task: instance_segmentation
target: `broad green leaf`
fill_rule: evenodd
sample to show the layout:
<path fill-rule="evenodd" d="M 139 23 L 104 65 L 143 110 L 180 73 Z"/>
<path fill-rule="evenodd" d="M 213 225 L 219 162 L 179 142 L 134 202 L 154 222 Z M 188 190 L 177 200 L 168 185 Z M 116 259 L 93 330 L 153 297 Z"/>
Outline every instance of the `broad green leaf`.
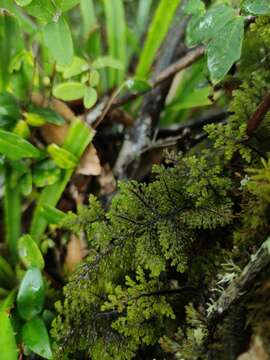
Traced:
<path fill-rule="evenodd" d="M 44 205 L 41 209 L 41 213 L 44 218 L 49 223 L 47 224 L 51 224 L 55 225 L 58 224 L 65 218 L 66 214 L 63 212 L 59 210 L 54 207 L 48 205 Z"/>
<path fill-rule="evenodd" d="M 65 169 L 72 169 L 76 167 L 78 163 L 78 159 L 72 153 L 65 149 L 58 146 L 59 145 L 54 144 L 50 144 L 48 147 L 48 152 L 54 161 L 60 168 Z"/>
<path fill-rule="evenodd" d="M 61 83 L 57 85 L 53 88 L 53 94 L 55 97 L 65 101 L 70 101 L 79 99 L 83 98 L 85 90 L 85 85 L 79 82 L 72 81 L 64 83 Z"/>
<path fill-rule="evenodd" d="M 52 359 L 52 352 L 48 333 L 44 321 L 39 317 L 35 317 L 27 322 L 22 329 L 23 339 L 24 344 L 33 352 L 43 358 L 48 359 Z"/>
<path fill-rule="evenodd" d="M 39 20 L 43 22 L 48 22 L 52 20 L 55 15 L 57 10 L 51 0 L 32 0 L 30 4 L 23 8 L 32 16 L 35 17 Z"/>
<path fill-rule="evenodd" d="M 112 57 L 106 56 L 102 57 L 100 57 L 94 60 L 92 64 L 91 64 L 93 68 L 98 69 L 109 67 L 120 70 L 123 69 L 123 63 L 120 61 Z"/>
<path fill-rule="evenodd" d="M 33 183 L 38 187 L 42 187 L 51 185 L 55 183 L 60 179 L 61 175 L 61 169 L 55 165 L 57 164 L 52 160 L 43 160 L 43 161 L 36 164 L 35 165 L 33 169 Z"/>
<path fill-rule="evenodd" d="M 44 108 L 36 106 L 32 104 L 31 104 L 29 108 L 30 111 L 36 115 L 38 115 L 43 121 L 43 122 L 52 124 L 57 125 L 63 125 L 65 122 L 65 120 L 56 112 L 49 108 Z"/>
<path fill-rule="evenodd" d="M 27 270 L 21 282 L 18 293 L 17 298 L 18 311 L 21 317 L 26 320 L 30 320 L 41 312 L 43 307 L 45 295 L 45 290 L 41 272 L 39 268 L 35 267 Z"/>
<path fill-rule="evenodd" d="M 25 174 L 24 174 L 20 180 L 19 184 L 22 196 L 29 196 L 31 194 L 32 190 L 32 175 L 31 171 L 29 171 Z"/>
<path fill-rule="evenodd" d="M 68 11 L 80 3 L 80 0 L 55 0 L 55 1 L 57 8 L 64 12 Z"/>
<path fill-rule="evenodd" d="M 185 14 L 190 15 L 198 14 L 198 13 L 202 14 L 205 10 L 205 4 L 201 1 L 203 0 L 189 0 L 184 7 L 184 10 Z"/>
<path fill-rule="evenodd" d="M 243 4 L 242 5 L 245 10 L 253 14 L 258 15 L 265 15 L 270 14 L 270 4 L 269 0 L 244 0 Z"/>
<path fill-rule="evenodd" d="M 16 52 L 20 50 L 23 46 L 21 35 L 21 33 L 18 22 L 15 16 L 5 9 L 0 8 L 0 70 L 0 93 L 6 90 L 9 83 L 10 78 L 9 71 L 9 66 L 12 58 Z"/>
<path fill-rule="evenodd" d="M 73 42 L 69 26 L 65 20 L 61 15 L 57 21 L 53 21 L 49 23 L 44 27 L 43 31 L 44 41 L 46 46 L 47 46 L 58 65 L 68 65 L 72 63 L 73 55 Z"/>
<path fill-rule="evenodd" d="M 126 64 L 127 57 L 126 48 L 127 44 L 126 43 L 126 28 L 125 13 L 124 9 L 123 0 L 103 0 L 106 19 L 106 26 L 108 47 L 108 51 L 110 56 L 122 62 L 123 69 L 117 71 L 111 68 L 108 71 L 109 82 L 109 86 L 112 87 L 121 83 L 124 79 Z"/>
<path fill-rule="evenodd" d="M 95 87 L 97 87 L 99 85 L 100 79 L 100 75 L 98 71 L 97 70 L 93 70 L 90 72 L 89 79 L 90 86 Z"/>
<path fill-rule="evenodd" d="M 244 33 L 244 18 L 240 16 L 233 19 L 228 23 L 224 27 L 213 39 L 209 44 L 207 49 L 208 63 L 208 67 L 213 84 L 216 84 L 222 80 L 228 72 L 234 63 L 239 59 L 241 55 L 242 45 Z"/>
<path fill-rule="evenodd" d="M 128 79 L 125 83 L 126 88 L 131 91 L 134 92 L 143 92 L 151 90 L 152 87 L 150 83 L 142 79 L 136 78 L 130 78 L 132 79 Z"/>
<path fill-rule="evenodd" d="M 83 101 L 85 108 L 89 109 L 94 106 L 98 98 L 97 91 L 92 87 L 88 87 L 85 89 L 85 93 L 84 96 Z"/>
<path fill-rule="evenodd" d="M 1 356 L 1 360 L 17 360 L 18 358 L 18 353 L 17 348 L 14 331 L 11 323 L 10 316 L 6 310 L 1 309 L 0 312 L 0 342 Z"/>
<path fill-rule="evenodd" d="M 157 9 L 155 13 L 154 18 L 150 26 L 142 53 L 140 55 L 139 59 L 139 63 L 136 70 L 136 76 L 141 78 L 145 78 L 148 74 L 157 52 L 167 33 L 170 27 L 177 8 L 180 4 L 182 0 L 172 0 L 168 2 L 168 0 L 161 0 Z"/>
<path fill-rule="evenodd" d="M 36 243 L 32 238 L 30 235 L 26 234 L 26 235 L 21 236 L 18 242 L 18 251 L 19 257 L 22 262 L 25 266 L 27 268 L 36 267 L 42 270 L 43 269 L 45 265 L 43 257 Z"/>
<path fill-rule="evenodd" d="M 87 62 L 87 61 L 82 58 L 75 56 L 74 56 L 71 64 L 67 66 L 59 66 L 58 65 L 57 70 L 63 73 L 63 77 L 64 79 L 68 79 L 74 76 L 76 76 L 88 70 L 89 70 L 89 65 Z"/>
<path fill-rule="evenodd" d="M 4 155 L 8 158 L 12 160 L 18 160 L 24 158 L 39 158 L 41 154 L 39 150 L 30 143 L 16 134 L 4 130 L 0 130 L 0 153 Z"/>
<path fill-rule="evenodd" d="M 15 1 L 17 4 L 18 5 L 23 7 L 28 5 L 33 1 L 31 0 L 15 0 Z"/>
<path fill-rule="evenodd" d="M 7 125 L 11 125 L 18 121 L 20 117 L 20 109 L 18 104 L 16 100 L 10 93 L 4 92 L 0 94 L 0 127 L 2 127 Z"/>
<path fill-rule="evenodd" d="M 235 18 L 236 14 L 234 9 L 227 5 L 222 4 L 214 6 L 207 11 L 205 15 L 200 14 L 200 13 L 192 17 L 187 27 L 186 40 L 188 46 L 192 46 L 202 42 L 206 42 L 213 38 L 217 33 L 223 29 L 226 24 Z"/>

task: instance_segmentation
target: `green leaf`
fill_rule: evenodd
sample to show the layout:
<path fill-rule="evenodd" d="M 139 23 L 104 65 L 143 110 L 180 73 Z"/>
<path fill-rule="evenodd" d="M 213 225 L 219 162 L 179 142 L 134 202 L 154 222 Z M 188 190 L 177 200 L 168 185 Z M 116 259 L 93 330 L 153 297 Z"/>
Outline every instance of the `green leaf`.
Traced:
<path fill-rule="evenodd" d="M 13 132 L 19 136 L 25 139 L 29 138 L 31 134 L 30 131 L 30 129 L 26 121 L 22 120 L 19 120 L 14 128 L 13 127 Z"/>
<path fill-rule="evenodd" d="M 24 344 L 33 352 L 43 358 L 48 359 L 52 359 L 52 352 L 49 338 L 48 334 L 47 329 L 43 320 L 39 317 L 36 317 L 26 323 L 22 329 L 23 339 Z"/>
<path fill-rule="evenodd" d="M 94 63 L 91 64 L 93 68 L 98 69 L 108 67 L 121 70 L 122 69 L 124 68 L 122 62 L 112 57 L 106 56 L 102 57 L 99 57 L 92 62 Z"/>
<path fill-rule="evenodd" d="M 209 96 L 211 89 L 206 79 L 208 74 L 206 56 L 203 57 L 203 58 L 197 61 L 191 66 L 183 71 L 178 85 L 174 96 L 172 100 L 166 108 L 166 112 L 165 116 L 171 120 L 169 121 L 175 122 L 177 117 L 179 119 L 179 111 L 183 109 L 193 108 L 208 105 L 212 103 L 209 99 Z"/>
<path fill-rule="evenodd" d="M 58 209 L 57 209 L 54 207 L 47 205 L 43 205 L 41 208 L 41 214 L 48 223 L 49 224 L 55 225 L 58 224 L 65 218 L 66 214 Z"/>
<path fill-rule="evenodd" d="M 5 9 L 0 8 L 0 61 L 0 93 L 6 90 L 10 80 L 9 67 L 12 57 L 14 53 L 20 50 L 23 46 L 21 35 L 21 31 L 17 20 L 15 16 Z"/>
<path fill-rule="evenodd" d="M 242 45 L 244 33 L 244 18 L 240 16 L 230 21 L 213 39 L 209 44 L 207 49 L 208 63 L 208 67 L 213 84 L 216 84 L 222 80 L 228 72 L 233 64 L 239 59 L 241 55 Z"/>
<path fill-rule="evenodd" d="M 94 88 L 90 87 L 87 87 L 85 90 L 84 97 L 83 101 L 85 108 L 89 109 L 94 106 L 98 98 L 97 92 Z"/>
<path fill-rule="evenodd" d="M 44 123 L 48 123 L 56 125 L 62 125 L 66 122 L 65 121 L 62 116 L 61 116 L 56 112 L 49 108 L 45 108 L 36 106 L 32 104 L 31 104 L 29 108 L 29 110 L 37 115 L 42 119 Z"/>
<path fill-rule="evenodd" d="M 57 85 L 53 88 L 53 94 L 55 97 L 65 101 L 70 101 L 79 99 L 83 98 L 85 90 L 85 85 L 79 82 L 71 81 L 72 82 L 61 83 Z"/>
<path fill-rule="evenodd" d="M 1 360 L 17 360 L 18 358 L 18 354 L 14 331 L 11 323 L 10 316 L 6 310 L 1 309 L 0 312 L 0 342 L 1 356 Z"/>
<path fill-rule="evenodd" d="M 10 93 L 4 92 L 0 94 L 0 127 L 2 127 L 7 125 L 11 125 L 18 121 L 20 117 L 20 109 L 18 104 L 16 100 Z"/>
<path fill-rule="evenodd" d="M 150 83 L 142 79 L 136 78 L 130 78 L 132 79 L 128 79 L 125 83 L 126 88 L 131 91 L 134 92 L 145 92 L 151 90 L 152 87 Z"/>
<path fill-rule="evenodd" d="M 48 186 L 53 184 L 59 180 L 61 176 L 61 169 L 55 165 L 57 164 L 52 160 L 43 160 L 43 161 L 36 164 L 35 165 L 33 169 L 33 182 L 37 187 L 41 187 Z"/>
<path fill-rule="evenodd" d="M 8 158 L 12 160 L 18 160 L 24 158 L 39 158 L 41 154 L 39 150 L 30 143 L 16 134 L 4 130 L 0 130 L 0 153 L 4 155 Z"/>
<path fill-rule="evenodd" d="M 42 117 L 38 114 L 30 112 L 26 112 L 22 115 L 24 115 L 25 120 L 27 124 L 33 127 L 38 127 L 43 126 L 46 122 L 43 117 Z"/>
<path fill-rule="evenodd" d="M 168 0 L 161 0 L 157 9 L 155 13 L 154 18 L 150 26 L 142 53 L 140 54 L 139 63 L 136 70 L 136 76 L 143 78 L 147 77 L 151 67 L 156 55 L 156 53 L 165 37 L 171 25 L 172 20 L 175 14 L 176 10 L 180 4 L 182 0 L 172 0 L 168 2 Z"/>
<path fill-rule="evenodd" d="M 202 14 L 205 10 L 205 4 L 200 0 L 189 0 L 184 7 L 184 10 L 185 14 L 189 15 L 193 15 L 198 13 Z"/>
<path fill-rule="evenodd" d="M 188 22 L 186 37 L 186 42 L 188 46 L 192 46 L 202 42 L 206 42 L 213 38 L 217 33 L 223 29 L 225 25 L 237 16 L 233 8 L 227 5 L 221 4 L 219 5 L 214 5 L 211 9 L 207 11 L 205 15 L 200 14 L 193 16 L 189 23 Z"/>
<path fill-rule="evenodd" d="M 74 76 L 76 76 L 88 70 L 89 70 L 89 65 L 86 60 L 77 56 L 74 56 L 71 64 L 67 66 L 57 66 L 57 70 L 63 73 L 63 77 L 64 79 L 68 79 Z"/>
<path fill-rule="evenodd" d="M 18 242 L 18 252 L 20 259 L 25 266 L 27 268 L 36 267 L 42 270 L 43 269 L 45 265 L 43 257 L 36 243 L 32 238 L 30 235 L 26 234 L 26 235 L 21 236 Z"/>
<path fill-rule="evenodd" d="M 55 3 L 56 1 L 57 8 L 64 12 L 68 11 L 80 3 L 80 0 L 56 0 Z"/>
<path fill-rule="evenodd" d="M 31 171 L 27 171 L 27 173 L 23 175 L 21 179 L 20 180 L 19 184 L 22 196 L 29 196 L 31 194 L 32 190 L 32 175 Z"/>
<path fill-rule="evenodd" d="M 73 43 L 71 34 L 70 29 L 67 23 L 61 15 L 57 21 L 53 21 L 49 23 L 44 27 L 43 31 L 44 41 L 46 46 L 47 46 L 58 65 L 68 65 L 72 63 L 73 55 Z"/>
<path fill-rule="evenodd" d="M 33 1 L 31 0 L 15 0 L 15 1 L 17 4 L 18 5 L 23 7 L 28 5 Z"/>
<path fill-rule="evenodd" d="M 48 152 L 54 161 L 60 168 L 65 169 L 72 169 L 76 167 L 78 163 L 78 159 L 72 153 L 65 149 L 58 146 L 59 145 L 54 144 L 50 144 L 48 147 Z"/>
<path fill-rule="evenodd" d="M 242 7 L 247 11 L 253 14 L 258 15 L 265 15 L 270 14 L 270 4 L 269 0 L 244 0 Z"/>
<path fill-rule="evenodd" d="M 48 22 L 52 20 L 56 13 L 56 9 L 52 1 L 50 0 L 32 0 L 30 4 L 23 8 L 32 16 L 35 17 L 39 20 L 43 22 Z"/>
<path fill-rule="evenodd" d="M 34 267 L 27 270 L 21 282 L 18 293 L 17 298 L 18 311 L 21 317 L 26 320 L 30 320 L 41 312 L 43 307 L 45 295 L 45 290 L 41 272 L 38 268 Z"/>
<path fill-rule="evenodd" d="M 97 70 L 93 70 L 90 72 L 89 79 L 90 86 L 95 87 L 99 85 L 100 79 L 100 75 L 98 71 Z"/>
<path fill-rule="evenodd" d="M 13 287 L 16 281 L 16 277 L 14 272 L 10 264 L 1 256 L 0 257 L 0 281 L 1 287 L 8 288 L 8 289 Z"/>

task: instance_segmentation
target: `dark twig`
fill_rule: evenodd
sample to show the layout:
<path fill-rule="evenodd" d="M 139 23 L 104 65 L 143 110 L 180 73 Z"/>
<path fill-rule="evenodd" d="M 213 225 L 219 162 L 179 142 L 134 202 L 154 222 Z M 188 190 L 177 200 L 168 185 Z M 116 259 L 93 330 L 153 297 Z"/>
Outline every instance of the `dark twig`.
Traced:
<path fill-rule="evenodd" d="M 126 104 L 126 103 L 144 95 L 155 88 L 159 85 L 175 76 L 176 74 L 192 65 L 195 62 L 201 57 L 203 56 L 205 48 L 201 46 L 190 51 L 173 64 L 169 66 L 164 70 L 160 72 L 155 79 L 151 82 L 152 88 L 143 92 L 135 93 L 128 94 L 123 96 L 118 99 L 115 99 L 112 105 L 113 107 L 117 107 Z"/>
<path fill-rule="evenodd" d="M 269 90 L 267 94 L 266 94 L 254 113 L 253 114 L 249 120 L 248 122 L 247 129 L 247 135 L 251 137 L 255 132 L 261 123 L 267 113 L 270 109 L 270 92 Z"/>

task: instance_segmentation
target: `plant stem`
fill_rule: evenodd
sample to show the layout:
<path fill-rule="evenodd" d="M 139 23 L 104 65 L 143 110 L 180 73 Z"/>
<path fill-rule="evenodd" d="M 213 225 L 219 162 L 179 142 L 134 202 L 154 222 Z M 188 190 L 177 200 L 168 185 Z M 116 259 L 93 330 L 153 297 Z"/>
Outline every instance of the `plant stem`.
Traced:
<path fill-rule="evenodd" d="M 5 230 L 5 234 L 6 242 L 9 248 L 12 260 L 15 264 L 18 258 L 17 251 L 17 242 L 21 234 L 21 201 L 20 188 L 12 183 L 12 169 L 6 164 L 5 173 L 5 182 L 4 205 L 4 212 Z"/>

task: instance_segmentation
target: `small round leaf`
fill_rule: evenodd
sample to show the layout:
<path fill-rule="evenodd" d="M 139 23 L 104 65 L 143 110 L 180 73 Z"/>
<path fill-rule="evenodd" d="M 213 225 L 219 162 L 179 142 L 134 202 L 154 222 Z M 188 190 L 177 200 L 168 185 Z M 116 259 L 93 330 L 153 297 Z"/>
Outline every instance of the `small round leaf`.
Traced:
<path fill-rule="evenodd" d="M 98 97 L 97 93 L 95 89 L 91 87 L 87 88 L 86 88 L 83 101 L 84 103 L 85 108 L 89 109 L 94 106 L 98 98 Z"/>
<path fill-rule="evenodd" d="M 29 320 L 41 312 L 43 307 L 45 294 L 45 290 L 44 283 L 42 277 L 41 271 L 36 267 L 27 270 L 21 283 L 18 291 L 17 300 L 18 310 L 21 317 L 26 320 Z"/>

